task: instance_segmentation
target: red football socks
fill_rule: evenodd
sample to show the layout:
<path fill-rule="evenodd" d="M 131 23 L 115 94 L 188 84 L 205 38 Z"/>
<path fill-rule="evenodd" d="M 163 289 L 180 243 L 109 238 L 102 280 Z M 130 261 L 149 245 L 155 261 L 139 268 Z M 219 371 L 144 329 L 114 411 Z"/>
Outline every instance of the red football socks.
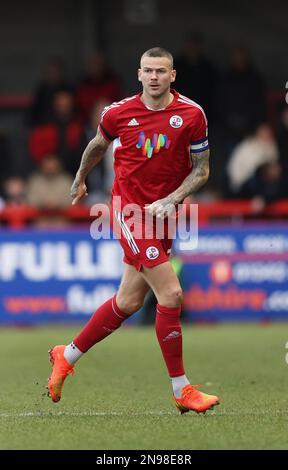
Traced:
<path fill-rule="evenodd" d="M 162 352 L 170 377 L 176 377 L 186 374 L 183 367 L 182 346 L 182 335 L 180 319 L 181 307 L 173 308 L 162 306 L 157 303 L 156 326 L 156 333 Z"/>
<path fill-rule="evenodd" d="M 116 295 L 99 307 L 80 333 L 73 341 L 77 348 L 84 353 L 88 351 L 93 345 L 99 342 L 109 335 L 115 330 L 119 328 L 124 320 L 129 316 L 120 310 L 116 303 Z"/>

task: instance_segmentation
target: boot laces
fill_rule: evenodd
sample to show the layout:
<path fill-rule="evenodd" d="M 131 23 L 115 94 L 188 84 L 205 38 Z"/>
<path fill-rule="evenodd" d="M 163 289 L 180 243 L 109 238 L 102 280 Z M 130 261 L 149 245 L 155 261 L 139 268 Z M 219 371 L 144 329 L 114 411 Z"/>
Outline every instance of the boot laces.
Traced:
<path fill-rule="evenodd" d="M 193 385 L 187 386 L 187 387 L 183 392 L 182 398 L 185 398 L 194 395 L 196 392 L 196 395 L 199 391 L 195 389 L 198 388 L 202 388 L 202 385 L 200 384 L 196 384 L 198 385 Z"/>

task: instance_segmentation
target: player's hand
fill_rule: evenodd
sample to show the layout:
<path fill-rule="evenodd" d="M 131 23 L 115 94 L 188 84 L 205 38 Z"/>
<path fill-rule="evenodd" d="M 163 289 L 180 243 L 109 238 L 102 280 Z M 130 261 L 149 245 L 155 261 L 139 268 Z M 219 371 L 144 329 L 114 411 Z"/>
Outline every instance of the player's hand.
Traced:
<path fill-rule="evenodd" d="M 168 197 L 156 201 L 149 205 L 145 206 L 145 210 L 149 212 L 150 214 L 154 215 L 158 218 L 165 219 L 163 218 L 168 217 L 175 214 L 175 204 L 171 201 L 172 200 Z"/>
<path fill-rule="evenodd" d="M 71 187 L 71 189 L 72 205 L 73 205 L 77 204 L 82 198 L 87 196 L 88 195 L 87 188 L 86 184 L 83 182 L 79 182 L 77 178 L 76 177 Z"/>

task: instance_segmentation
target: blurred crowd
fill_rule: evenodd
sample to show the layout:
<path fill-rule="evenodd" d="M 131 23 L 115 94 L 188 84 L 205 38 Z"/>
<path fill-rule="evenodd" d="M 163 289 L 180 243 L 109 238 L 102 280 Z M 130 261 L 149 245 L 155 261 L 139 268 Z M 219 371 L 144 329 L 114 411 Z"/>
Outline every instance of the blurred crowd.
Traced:
<path fill-rule="evenodd" d="M 288 196 L 288 105 L 283 101 L 272 120 L 267 107 L 268 91 L 265 84 L 265 79 L 257 69 L 247 48 L 241 46 L 231 49 L 230 61 L 226 67 L 220 67 L 205 53 L 205 42 L 199 34 L 191 34 L 187 38 L 180 53 L 175 55 L 175 66 L 177 73 L 175 87 L 178 91 L 199 103 L 206 112 L 210 127 L 210 137 L 212 176 L 209 183 L 194 197 L 196 201 L 215 201 L 223 198 L 250 199 L 259 212 L 268 203 Z M 99 52 L 87 58 L 85 72 L 76 83 L 66 75 L 64 63 L 57 58 L 47 64 L 41 81 L 35 89 L 32 104 L 26 115 L 27 131 L 27 168 L 25 174 L 14 173 L 11 163 L 11 137 L 0 132 L 0 206 L 29 204 L 41 209 L 65 208 L 71 204 L 70 188 L 86 145 L 94 137 L 104 106 L 124 97 L 121 79 Z M 87 180 L 89 195 L 84 204 L 92 205 L 96 202 L 108 201 L 113 180 L 113 150 L 109 148 L 107 154 L 89 176 Z"/>
<path fill-rule="evenodd" d="M 7 205 L 25 205 L 29 204 L 40 209 L 50 210 L 65 208 L 71 204 L 70 189 L 81 159 L 82 154 L 89 141 L 94 137 L 101 118 L 103 108 L 114 101 L 122 98 L 122 91 L 121 80 L 110 68 L 102 55 L 96 53 L 87 58 L 86 69 L 82 78 L 75 84 L 66 77 L 64 63 L 58 59 L 49 62 L 44 70 L 43 79 L 36 87 L 32 104 L 26 115 L 27 129 L 27 167 L 25 173 L 15 174 L 12 169 L 11 147 L 8 136 L 0 135 L 0 188 L 0 207 Z M 103 159 L 91 173 L 88 178 L 89 197 L 85 200 L 86 204 L 91 205 L 96 202 L 108 200 L 113 180 L 113 160 L 112 149 L 109 148 Z"/>

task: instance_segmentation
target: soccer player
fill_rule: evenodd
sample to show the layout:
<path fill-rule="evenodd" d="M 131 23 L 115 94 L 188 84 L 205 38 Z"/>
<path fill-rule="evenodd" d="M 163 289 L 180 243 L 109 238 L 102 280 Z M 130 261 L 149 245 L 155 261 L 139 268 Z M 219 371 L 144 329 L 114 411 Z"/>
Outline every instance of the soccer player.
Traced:
<path fill-rule="evenodd" d="M 173 208 L 206 183 L 209 173 L 209 151 L 207 135 L 207 121 L 203 109 L 196 103 L 170 88 L 176 77 L 172 55 L 163 48 L 156 47 L 144 52 L 141 58 L 138 78 L 144 88 L 141 93 L 114 103 L 105 108 L 95 138 L 90 141 L 83 154 L 80 165 L 71 189 L 72 204 L 75 204 L 88 194 L 85 180 L 89 172 L 101 159 L 110 144 L 114 140 L 115 179 L 112 191 L 111 212 L 122 233 L 120 241 L 124 251 L 124 274 L 117 294 L 100 306 L 76 338 L 68 345 L 58 345 L 49 351 L 52 368 L 52 373 L 48 381 L 48 392 L 54 402 L 59 402 L 64 381 L 69 374 L 73 374 L 76 361 L 93 346 L 117 329 L 130 316 L 142 307 L 146 294 L 151 287 L 157 299 L 156 333 L 172 384 L 174 401 L 181 413 L 189 411 L 204 412 L 220 402 L 218 397 L 200 392 L 197 386 L 191 385 L 185 373 L 182 356 L 182 337 L 180 317 L 182 298 L 181 286 L 169 260 L 172 242 L 167 233 L 161 238 L 135 238 L 127 222 L 129 218 L 124 211 L 126 204 L 135 203 L 153 216 L 153 220 L 158 218 L 166 220 Z M 121 208 L 114 208 L 115 197 L 121 197 Z M 141 216 L 136 225 L 142 224 Z"/>

